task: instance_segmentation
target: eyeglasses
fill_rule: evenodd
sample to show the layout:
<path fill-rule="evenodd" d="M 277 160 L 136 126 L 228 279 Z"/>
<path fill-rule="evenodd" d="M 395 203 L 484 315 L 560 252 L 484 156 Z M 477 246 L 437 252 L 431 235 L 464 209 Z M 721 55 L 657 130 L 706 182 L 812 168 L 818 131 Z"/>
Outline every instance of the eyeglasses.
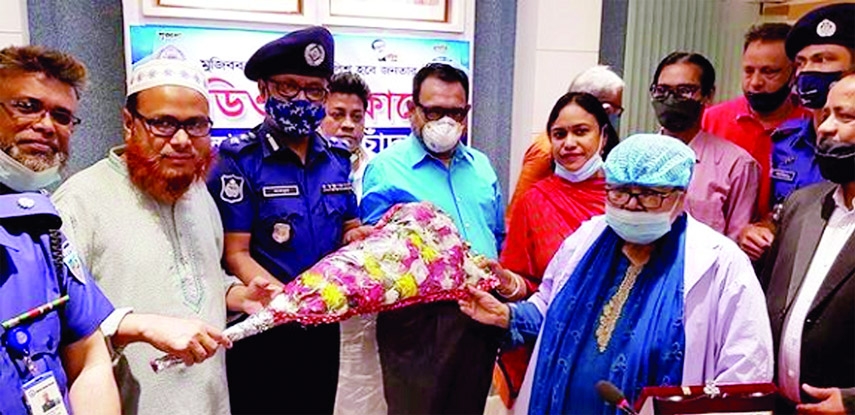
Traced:
<path fill-rule="evenodd" d="M 324 100 L 328 93 L 328 90 L 324 87 L 320 85 L 314 85 L 302 86 L 292 81 L 283 81 L 267 80 L 266 82 L 271 85 L 271 92 L 276 95 L 286 99 L 294 99 L 302 90 L 308 100 L 316 102 Z"/>
<path fill-rule="evenodd" d="M 656 209 L 662 206 L 664 200 L 676 192 L 672 191 L 668 192 L 662 192 L 646 190 L 639 192 L 631 192 L 625 188 L 607 188 L 607 198 L 609 202 L 618 207 L 623 207 L 629 203 L 630 199 L 635 198 L 640 205 L 646 209 Z"/>
<path fill-rule="evenodd" d="M 78 125 L 83 121 L 76 117 L 70 112 L 61 108 L 56 108 L 48 110 L 43 102 L 37 99 L 31 98 L 25 98 L 23 99 L 14 99 L 4 102 L 0 102 L 0 105 L 15 117 L 21 119 L 32 121 L 40 120 L 44 115 L 47 112 L 55 123 L 61 126 L 66 127 Z"/>
<path fill-rule="evenodd" d="M 662 100 L 666 99 L 668 95 L 678 98 L 687 99 L 694 99 L 697 92 L 701 89 L 701 85 L 683 84 L 673 87 L 666 85 L 654 84 L 650 86 L 650 94 L 653 99 Z"/>
<path fill-rule="evenodd" d="M 458 122 L 462 122 L 466 117 L 470 108 L 469 104 L 462 108 L 427 107 L 420 104 L 415 104 L 422 112 L 428 121 L 435 121 L 441 119 L 446 116 L 448 116 Z"/>
<path fill-rule="evenodd" d="M 212 124 L 212 119 L 205 117 L 195 117 L 182 121 L 170 116 L 166 116 L 154 118 L 149 118 L 144 116 L 133 110 L 133 115 L 143 121 L 150 133 L 158 137 L 167 138 L 171 138 L 180 130 L 184 130 L 188 136 L 195 138 L 206 137 L 210 135 Z"/>

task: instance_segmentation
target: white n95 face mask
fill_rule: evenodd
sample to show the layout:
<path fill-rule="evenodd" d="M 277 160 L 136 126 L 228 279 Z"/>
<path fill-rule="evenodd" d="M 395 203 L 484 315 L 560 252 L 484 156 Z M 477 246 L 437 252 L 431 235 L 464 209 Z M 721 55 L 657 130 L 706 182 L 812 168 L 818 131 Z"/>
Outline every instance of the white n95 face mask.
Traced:
<path fill-rule="evenodd" d="M 435 121 L 431 121 L 425 124 L 422 129 L 422 138 L 425 145 L 429 150 L 435 153 L 444 153 L 453 150 L 459 142 L 463 132 L 463 125 L 448 116 L 446 116 L 441 119 Z"/>
<path fill-rule="evenodd" d="M 10 156 L 4 151 L 0 151 L 0 182 L 12 189 L 19 192 L 36 191 L 46 188 L 53 184 L 58 182 L 61 178 L 58 165 L 42 171 L 37 172 L 25 166 Z"/>

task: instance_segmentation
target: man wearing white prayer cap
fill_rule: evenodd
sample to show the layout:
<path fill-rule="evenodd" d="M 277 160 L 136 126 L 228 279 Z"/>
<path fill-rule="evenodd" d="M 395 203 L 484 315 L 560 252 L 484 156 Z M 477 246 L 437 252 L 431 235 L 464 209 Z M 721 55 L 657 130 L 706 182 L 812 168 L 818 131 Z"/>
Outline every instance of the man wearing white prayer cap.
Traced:
<path fill-rule="evenodd" d="M 212 158 L 210 138 L 211 126 L 206 78 L 200 68 L 183 58 L 182 52 L 171 46 L 136 64 L 129 77 L 126 106 L 123 110 L 124 145 L 111 149 L 106 158 L 69 178 L 53 195 L 63 221 L 63 230 L 76 245 L 82 261 L 89 266 L 96 281 L 117 308 L 100 327 L 112 344 L 124 414 L 230 414 L 224 353 L 217 350 L 232 343 L 220 333 L 226 322 L 226 311 L 253 312 L 278 291 L 259 277 L 246 286 L 220 269 L 224 235 L 217 209 L 203 181 Z M 148 363 L 165 352 L 180 356 L 189 368 L 154 374 Z"/>

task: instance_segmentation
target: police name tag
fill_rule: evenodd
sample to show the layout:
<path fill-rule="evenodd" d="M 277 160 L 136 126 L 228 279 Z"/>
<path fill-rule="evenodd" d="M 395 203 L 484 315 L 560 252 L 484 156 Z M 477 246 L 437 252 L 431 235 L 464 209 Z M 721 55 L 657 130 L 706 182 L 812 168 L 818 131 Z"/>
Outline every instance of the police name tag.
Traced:
<path fill-rule="evenodd" d="M 59 389 L 55 378 L 52 372 L 47 372 L 36 377 L 32 380 L 23 385 L 24 397 L 32 415 L 68 415 L 69 413 L 65 405 L 62 394 Z"/>
<path fill-rule="evenodd" d="M 779 180 L 789 182 L 793 182 L 796 176 L 796 172 L 787 170 L 777 169 L 771 169 L 771 178 L 775 180 Z"/>
<path fill-rule="evenodd" d="M 342 183 L 332 183 L 322 184 L 322 190 L 321 188 L 322 193 L 342 193 L 352 191 L 352 184 L 349 182 Z"/>
<path fill-rule="evenodd" d="M 296 197 L 300 195 L 299 187 L 296 185 L 282 185 L 278 186 L 266 186 L 262 188 L 262 193 L 265 198 L 286 197 Z"/>

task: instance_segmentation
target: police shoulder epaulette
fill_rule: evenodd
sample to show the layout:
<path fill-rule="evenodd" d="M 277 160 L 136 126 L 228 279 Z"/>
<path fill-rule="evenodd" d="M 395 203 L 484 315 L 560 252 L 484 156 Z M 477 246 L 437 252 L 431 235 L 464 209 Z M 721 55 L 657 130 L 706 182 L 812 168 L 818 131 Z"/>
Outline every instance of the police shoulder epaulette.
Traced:
<path fill-rule="evenodd" d="M 61 225 L 61 220 L 54 206 L 47 195 L 39 193 L 31 193 L 18 193 L 8 194 L 0 196 L 0 220 L 9 221 L 19 221 L 29 223 L 34 226 L 52 229 L 58 229 Z"/>
<path fill-rule="evenodd" d="M 253 147 L 253 144 L 257 144 L 259 141 L 255 132 L 250 131 L 237 136 L 228 137 L 221 142 L 219 151 L 231 154 L 237 154 Z"/>

